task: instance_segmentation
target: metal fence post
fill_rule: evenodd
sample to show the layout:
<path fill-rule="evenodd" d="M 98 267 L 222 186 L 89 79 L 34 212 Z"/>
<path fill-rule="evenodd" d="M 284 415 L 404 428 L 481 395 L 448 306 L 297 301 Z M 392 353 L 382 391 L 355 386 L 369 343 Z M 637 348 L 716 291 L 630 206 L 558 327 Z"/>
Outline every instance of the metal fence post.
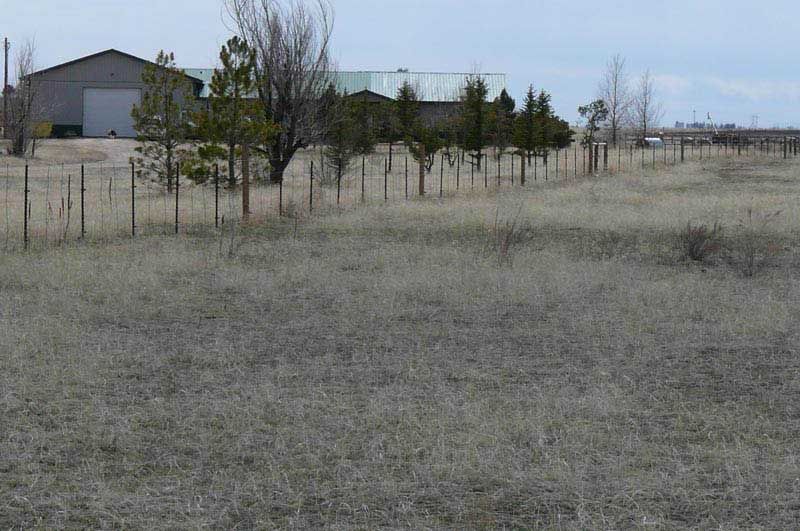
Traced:
<path fill-rule="evenodd" d="M 388 203 L 388 161 L 385 157 L 384 162 L 384 201 Z"/>
<path fill-rule="evenodd" d="M 284 176 L 282 175 L 280 180 L 279 183 L 279 200 L 278 204 L 279 208 L 279 217 L 283 216 L 283 208 L 282 202 L 283 204 L 283 190 Z"/>
<path fill-rule="evenodd" d="M 557 145 L 556 148 L 556 179 L 558 179 L 558 159 L 561 158 L 561 150 Z"/>
<path fill-rule="evenodd" d="M 310 190 L 309 197 L 309 213 L 311 214 L 313 211 L 313 188 L 314 166 L 314 162 L 312 159 L 310 167 L 310 171 L 309 190 Z"/>
<path fill-rule="evenodd" d="M 337 170 L 337 206 L 340 206 L 341 189 L 342 167 L 341 169 L 341 165 Z"/>
<path fill-rule="evenodd" d="M 180 166 L 180 162 L 176 163 L 175 188 L 175 234 L 177 235 L 179 232 L 179 190 L 180 182 L 179 184 Z"/>
<path fill-rule="evenodd" d="M 408 158 L 406 154 L 404 161 L 405 168 L 404 170 L 404 174 L 405 198 L 407 201 L 408 197 Z"/>
<path fill-rule="evenodd" d="M 29 194 L 29 168 L 27 163 L 24 169 L 24 210 L 23 233 L 23 237 L 24 249 L 27 250 L 28 248 L 28 230 L 29 208 L 28 198 Z"/>
<path fill-rule="evenodd" d="M 365 204 L 365 156 L 362 156 L 361 180 L 361 202 Z"/>
<path fill-rule="evenodd" d="M 218 164 L 215 164 L 214 180 L 215 192 L 215 207 L 214 216 L 215 228 L 219 228 L 219 168 Z"/>
<path fill-rule="evenodd" d="M 132 160 L 131 165 L 131 237 L 135 237 L 136 233 L 136 221 L 135 198 L 135 164 Z"/>
<path fill-rule="evenodd" d="M 440 190 L 439 197 L 442 198 L 443 196 L 443 184 L 444 162 L 444 154 L 441 155 L 440 170 Z"/>
<path fill-rule="evenodd" d="M 471 188 L 475 189 L 474 188 L 474 177 L 475 167 L 474 158 L 471 162 Z"/>
<path fill-rule="evenodd" d="M 82 163 L 81 166 L 80 195 L 81 226 L 81 239 L 84 239 L 85 235 L 85 183 L 84 179 L 85 177 L 84 166 Z"/>

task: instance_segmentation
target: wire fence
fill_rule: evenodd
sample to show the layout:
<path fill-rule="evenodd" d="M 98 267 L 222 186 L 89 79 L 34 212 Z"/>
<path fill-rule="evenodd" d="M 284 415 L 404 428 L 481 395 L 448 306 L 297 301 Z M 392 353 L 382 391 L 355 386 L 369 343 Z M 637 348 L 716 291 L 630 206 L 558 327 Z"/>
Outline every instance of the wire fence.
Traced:
<path fill-rule="evenodd" d="M 257 172 L 250 189 L 250 220 L 257 224 L 275 216 L 308 217 L 378 204 L 392 204 L 418 197 L 423 183 L 425 195 L 444 199 L 459 195 L 575 179 L 600 173 L 615 174 L 670 166 L 685 162 L 727 158 L 774 159 L 796 157 L 800 146 L 796 138 L 739 139 L 715 143 L 675 138 L 650 146 L 596 144 L 591 147 L 576 144 L 530 157 L 507 153 L 493 154 L 490 149 L 479 164 L 462 152 L 436 154 L 421 183 L 419 165 L 408 153 L 397 149 L 355 159 L 340 175 L 322 163 L 317 149 L 291 164 L 281 183 L 273 184 Z M 134 164 L 90 164 L 32 165 L 0 168 L 3 183 L 0 192 L 0 237 L 5 250 L 54 246 L 77 240 L 98 241 L 152 234 L 189 234 L 205 232 L 241 221 L 241 187 L 228 188 L 221 176 L 199 185 L 180 177 L 169 194 L 163 184 L 147 178 Z"/>

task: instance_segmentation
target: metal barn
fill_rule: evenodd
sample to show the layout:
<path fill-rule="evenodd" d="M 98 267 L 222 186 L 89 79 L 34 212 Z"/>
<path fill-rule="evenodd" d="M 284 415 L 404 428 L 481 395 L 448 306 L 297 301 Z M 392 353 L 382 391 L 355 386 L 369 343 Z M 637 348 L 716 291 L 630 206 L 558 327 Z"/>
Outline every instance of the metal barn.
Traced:
<path fill-rule="evenodd" d="M 53 122 L 53 136 L 74 136 L 97 137 L 105 136 L 113 131 L 118 137 L 135 137 L 131 115 L 131 108 L 140 102 L 144 85 L 142 81 L 142 72 L 148 61 L 113 49 L 104 51 L 39 71 L 32 75 L 32 80 L 36 84 L 44 119 Z M 202 88 L 202 81 L 190 78 L 194 84 L 196 95 Z"/>

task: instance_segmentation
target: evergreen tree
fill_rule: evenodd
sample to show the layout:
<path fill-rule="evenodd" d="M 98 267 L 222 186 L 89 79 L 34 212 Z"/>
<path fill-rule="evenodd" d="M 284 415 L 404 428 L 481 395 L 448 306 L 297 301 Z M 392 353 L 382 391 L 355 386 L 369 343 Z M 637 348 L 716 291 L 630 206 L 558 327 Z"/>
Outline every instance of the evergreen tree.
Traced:
<path fill-rule="evenodd" d="M 356 144 L 355 121 L 350 104 L 345 96 L 336 94 L 328 110 L 327 121 L 327 132 L 326 145 L 323 151 L 326 164 L 334 171 L 337 182 L 341 180 L 342 176 L 346 172 L 357 152 Z"/>
<path fill-rule="evenodd" d="M 376 120 L 377 122 L 376 113 L 373 109 L 373 104 L 369 103 L 365 96 L 362 98 L 348 100 L 348 105 L 352 120 L 353 132 L 353 145 L 355 154 L 363 156 L 374 153 L 377 141 Z"/>
<path fill-rule="evenodd" d="M 402 140 L 399 121 L 396 112 L 396 102 L 392 101 L 388 101 L 378 104 L 375 110 L 376 132 L 379 141 L 387 143 L 389 152 L 388 163 L 388 169 L 391 173 L 393 162 L 393 148 L 394 144 Z"/>
<path fill-rule="evenodd" d="M 405 81 L 402 86 L 398 89 L 397 97 L 394 103 L 396 117 L 401 137 L 407 142 L 407 137 L 412 137 L 414 132 L 418 125 L 419 119 L 420 104 L 417 93 L 413 86 Z"/>
<path fill-rule="evenodd" d="M 193 99 L 189 82 L 184 73 L 176 67 L 173 53 L 166 54 L 162 49 L 158 54 L 154 64 L 146 64 L 143 71 L 142 78 L 145 88 L 140 105 L 134 106 L 131 113 L 139 145 L 135 150 L 142 156 L 136 159 L 140 166 L 154 175 L 159 182 L 165 182 L 168 193 L 172 192 L 172 179 L 179 146 L 185 141 L 189 126 L 186 113 L 183 112 L 182 105 Z"/>
<path fill-rule="evenodd" d="M 435 157 L 436 152 L 442 148 L 442 142 L 437 131 L 425 125 L 420 118 L 419 113 L 420 106 L 416 90 L 407 81 L 400 87 L 395 104 L 396 112 L 400 130 L 403 136 L 403 140 L 412 156 L 419 166 L 419 195 L 425 195 L 425 174 L 431 170 Z"/>
<path fill-rule="evenodd" d="M 589 104 L 578 108 L 578 111 L 581 117 L 586 120 L 585 133 L 583 141 L 583 145 L 589 147 L 589 166 L 592 172 L 594 171 L 594 161 L 593 148 L 595 136 L 600 129 L 600 124 L 608 118 L 609 111 L 604 100 L 598 99 Z"/>
<path fill-rule="evenodd" d="M 336 173 L 337 182 L 350 166 L 354 157 L 368 155 L 374 152 L 376 143 L 375 120 L 372 105 L 364 98 L 357 99 L 334 93 L 325 95 L 329 105 L 326 121 L 326 128 L 328 132 L 326 140 L 326 146 L 323 152 L 327 165 Z"/>
<path fill-rule="evenodd" d="M 523 165 L 522 170 L 525 171 L 525 159 L 527 159 L 527 165 L 530 166 L 532 157 L 536 148 L 536 124 L 535 119 L 537 111 L 537 98 L 532 84 L 528 89 L 524 102 L 523 108 L 515 118 L 512 139 L 512 145 L 518 149 L 518 154 L 523 158 Z M 524 173 L 522 180 L 524 185 Z"/>
<path fill-rule="evenodd" d="M 489 110 L 488 119 L 488 136 L 491 143 L 495 150 L 495 156 L 499 159 L 511 142 L 512 138 L 514 123 L 514 112 L 516 105 L 514 99 L 510 97 L 504 88 L 500 95 L 492 103 Z"/>
<path fill-rule="evenodd" d="M 484 79 L 480 76 L 468 76 L 463 92 L 461 110 L 461 123 L 463 130 L 463 149 L 471 153 L 471 157 L 477 162 L 477 168 L 481 170 L 482 152 L 487 142 L 487 102 L 488 88 Z"/>
<path fill-rule="evenodd" d="M 242 158 L 242 196 L 243 218 L 249 215 L 249 156 L 249 146 L 267 143 L 276 130 L 275 124 L 264 120 L 264 114 L 259 100 L 252 98 L 256 87 L 254 80 L 254 54 L 248 44 L 237 37 L 232 37 L 221 49 L 220 54 L 221 68 L 214 71 L 210 87 L 209 110 L 197 114 L 198 129 L 206 145 L 198 152 L 199 160 L 205 161 L 219 153 L 221 145 L 227 159 L 227 175 L 230 188 L 235 187 L 237 182 L 236 169 L 237 154 Z M 196 173 L 205 166 L 201 163 L 192 168 Z M 202 177 L 204 173 L 200 172 L 198 176 Z"/>
<path fill-rule="evenodd" d="M 536 99 L 536 108 L 534 116 L 534 124 L 535 128 L 534 137 L 535 151 L 546 159 L 553 142 L 552 133 L 553 135 L 552 125 L 554 114 L 551 103 L 551 95 L 541 89 Z"/>

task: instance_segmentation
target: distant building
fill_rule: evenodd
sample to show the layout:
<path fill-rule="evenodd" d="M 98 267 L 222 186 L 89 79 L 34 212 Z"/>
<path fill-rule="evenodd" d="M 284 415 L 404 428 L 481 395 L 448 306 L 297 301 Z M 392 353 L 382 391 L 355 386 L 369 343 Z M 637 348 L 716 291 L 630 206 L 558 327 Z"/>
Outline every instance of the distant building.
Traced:
<path fill-rule="evenodd" d="M 145 86 L 141 79 L 144 68 L 149 61 L 114 49 L 110 49 L 35 72 L 31 76 L 38 86 L 40 108 L 44 109 L 44 119 L 53 122 L 53 136 L 77 136 L 96 137 L 105 136 L 112 130 L 119 137 L 135 137 L 131 115 L 132 106 L 139 105 Z M 459 100 L 465 81 L 472 74 L 458 73 L 419 73 L 401 69 L 395 72 L 335 72 L 330 75 L 338 91 L 375 102 L 393 100 L 404 82 L 408 82 L 416 89 L 421 101 L 421 113 L 426 120 L 434 121 L 452 113 Z M 184 69 L 196 98 L 202 100 L 208 97 L 213 68 L 200 69 Z M 479 74 L 487 81 L 489 101 L 496 99 L 505 87 L 505 74 Z"/>
<path fill-rule="evenodd" d="M 675 128 L 678 129 L 682 129 L 686 128 L 686 124 L 684 122 L 676 121 L 675 124 Z"/>
<path fill-rule="evenodd" d="M 330 73 L 337 92 L 345 93 L 354 98 L 362 98 L 375 103 L 393 100 L 403 84 L 407 82 L 415 89 L 420 100 L 420 113 L 425 121 L 434 122 L 452 114 L 460 100 L 461 94 L 466 81 L 470 76 L 478 75 L 484 79 L 488 88 L 487 101 L 494 101 L 506 87 L 506 74 L 431 73 L 411 72 L 404 68 L 396 71 L 339 71 Z M 203 80 L 205 85 L 199 97 L 208 97 L 213 69 L 184 69 L 188 75 Z"/>
<path fill-rule="evenodd" d="M 105 136 L 111 131 L 122 137 L 135 137 L 131 112 L 132 107 L 139 104 L 145 86 L 142 80 L 142 74 L 145 66 L 149 61 L 115 50 L 111 49 L 35 72 L 30 76 L 37 85 L 38 108 L 43 109 L 45 119 L 53 122 L 53 136 L 79 136 L 96 137 Z M 197 97 L 204 84 L 200 79 L 189 77 Z"/>

